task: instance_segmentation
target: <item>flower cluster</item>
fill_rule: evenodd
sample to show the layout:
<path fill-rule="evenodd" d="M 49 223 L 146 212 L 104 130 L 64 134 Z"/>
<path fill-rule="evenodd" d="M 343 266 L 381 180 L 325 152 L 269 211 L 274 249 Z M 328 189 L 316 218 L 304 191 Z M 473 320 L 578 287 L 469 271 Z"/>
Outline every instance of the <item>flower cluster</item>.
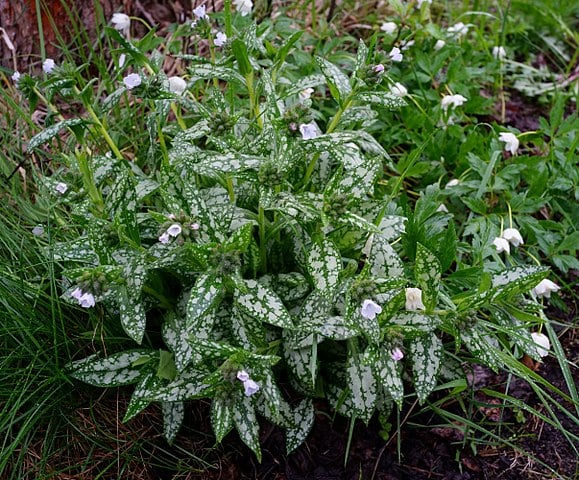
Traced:
<path fill-rule="evenodd" d="M 499 253 L 505 252 L 510 255 L 510 245 L 517 247 L 524 244 L 524 241 L 520 233 L 517 229 L 513 228 L 506 228 L 500 237 L 496 237 L 492 242 L 496 249 L 498 254 Z"/>

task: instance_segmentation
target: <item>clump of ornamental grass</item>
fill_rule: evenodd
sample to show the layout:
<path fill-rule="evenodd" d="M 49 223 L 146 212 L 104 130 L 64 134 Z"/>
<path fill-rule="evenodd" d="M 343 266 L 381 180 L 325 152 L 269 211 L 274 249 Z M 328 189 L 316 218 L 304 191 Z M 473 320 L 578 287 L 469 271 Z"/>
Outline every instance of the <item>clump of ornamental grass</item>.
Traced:
<path fill-rule="evenodd" d="M 251 2 L 235 1 L 235 12 L 226 1 L 222 26 L 203 9 L 195 8 L 192 21 L 180 27 L 181 35 L 209 41 L 211 58 L 180 54 L 187 65 L 186 75 L 167 78 L 162 69 L 164 57 L 153 32 L 138 41 L 127 38 L 127 18 L 117 16 L 106 33 L 118 46 L 113 83 L 117 88 L 102 101 L 94 98 L 89 84 L 81 85 L 72 65 L 44 62 L 45 79 L 18 76 L 17 87 L 31 102 L 80 97 L 87 110 L 86 118 L 60 119 L 28 142 L 29 152 L 52 140 L 65 128 L 74 134 L 77 145 L 62 154 L 66 167 L 41 181 L 43 190 L 69 211 L 82 233 L 69 241 L 49 245 L 53 260 L 64 266 L 60 283 L 63 298 L 84 308 L 96 309 L 106 323 L 122 326 L 131 347 L 102 350 L 67 365 L 70 376 L 99 387 L 135 386 L 123 420 L 128 422 L 153 402 L 161 405 L 165 436 L 171 443 L 182 424 L 187 400 L 205 398 L 211 400 L 211 425 L 219 442 L 234 428 L 260 459 L 259 416 L 284 428 L 288 452 L 303 443 L 314 423 L 314 398 L 325 398 L 338 413 L 367 423 L 377 411 L 384 419 L 410 395 L 423 404 L 439 383 L 467 383 L 463 362 L 482 363 L 497 371 L 525 353 L 538 360 L 550 349 L 540 297 L 556 289 L 545 281 L 548 269 L 508 255 L 525 241 L 512 225 L 496 231 L 496 238 L 457 250 L 457 238 L 451 215 L 439 207 L 446 193 L 435 184 L 425 190 L 411 213 L 397 202 L 403 180 L 383 147 L 365 128 L 367 119 L 406 106 L 408 90 L 392 75 L 404 66 L 404 46 L 384 45 L 375 35 L 339 64 L 319 55 L 292 55 L 301 45 L 302 31 L 285 36 L 251 21 Z M 435 109 L 442 129 L 454 123 L 468 97 L 447 92 Z M 517 145 L 508 134 L 489 146 L 494 159 Z M 116 112 L 142 123 L 143 131 L 112 121 Z M 453 34 L 463 35 L 469 27 L 457 25 Z M 459 179 L 448 182 L 447 189 L 460 188 Z"/>

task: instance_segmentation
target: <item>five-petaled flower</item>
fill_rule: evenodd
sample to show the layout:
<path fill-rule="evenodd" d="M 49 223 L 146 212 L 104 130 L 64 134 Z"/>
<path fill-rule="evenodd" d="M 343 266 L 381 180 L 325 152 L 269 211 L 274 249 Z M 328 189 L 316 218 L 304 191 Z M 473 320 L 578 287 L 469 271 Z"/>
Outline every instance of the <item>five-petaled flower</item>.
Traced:
<path fill-rule="evenodd" d="M 177 95 L 181 95 L 186 90 L 187 86 L 187 84 L 185 80 L 178 76 L 173 76 L 169 78 L 168 79 L 169 87 L 169 91 Z"/>
<path fill-rule="evenodd" d="M 450 107 L 457 107 L 463 105 L 468 99 L 459 94 L 455 95 L 447 95 L 443 96 L 441 100 L 441 104 L 442 108 L 446 111 Z"/>
<path fill-rule="evenodd" d="M 131 20 L 129 16 L 123 13 L 114 13 L 112 17 L 111 22 L 116 30 L 123 32 L 124 34 L 128 34 L 130 28 Z"/>
<path fill-rule="evenodd" d="M 42 67 L 44 72 L 48 74 L 52 73 L 52 71 L 56 68 L 56 64 L 54 60 L 50 58 L 48 58 L 43 62 Z"/>
<path fill-rule="evenodd" d="M 84 292 L 78 287 L 71 293 L 71 297 L 76 299 L 81 307 L 85 308 L 89 308 L 95 306 L 95 299 L 93 294 L 88 292 Z"/>
<path fill-rule="evenodd" d="M 319 136 L 318 131 L 316 125 L 312 122 L 313 123 L 301 124 L 299 126 L 299 130 L 302 136 L 302 139 L 307 140 L 315 138 Z"/>
<path fill-rule="evenodd" d="M 532 289 L 532 292 L 538 297 L 550 298 L 552 292 L 556 292 L 561 289 L 557 284 L 547 279 L 543 279 L 537 286 Z"/>
<path fill-rule="evenodd" d="M 499 253 L 505 252 L 510 255 L 510 247 L 509 242 L 505 239 L 501 237 L 496 237 L 492 242 L 496 249 L 498 254 Z"/>
<path fill-rule="evenodd" d="M 55 189 L 56 191 L 62 195 L 63 195 L 67 192 L 68 188 L 68 186 L 67 184 L 63 182 L 60 182 L 56 184 Z"/>
<path fill-rule="evenodd" d="M 388 34 L 392 34 L 398 29 L 398 25 L 394 22 L 385 22 L 381 25 L 380 29 L 386 33 Z"/>
<path fill-rule="evenodd" d="M 505 143 L 505 150 L 509 151 L 513 155 L 516 153 L 519 147 L 519 141 L 516 135 L 510 132 L 501 132 L 499 135 L 499 140 Z"/>
<path fill-rule="evenodd" d="M 242 16 L 246 16 L 251 13 L 251 11 L 253 7 L 253 2 L 250 0 L 233 0 L 233 3 L 236 8 L 236 9 L 241 15 Z"/>
<path fill-rule="evenodd" d="M 393 47 L 389 54 L 388 54 L 390 58 L 393 62 L 400 62 L 403 60 L 403 56 L 399 47 Z"/>
<path fill-rule="evenodd" d="M 123 78 L 123 82 L 127 89 L 131 90 L 132 89 L 141 85 L 142 81 L 140 75 L 136 73 L 132 73 Z"/>
<path fill-rule="evenodd" d="M 406 310 L 410 311 L 425 310 L 425 306 L 422 300 L 422 290 L 419 288 L 409 287 L 411 288 L 406 288 L 405 292 L 406 298 L 405 306 Z"/>
<path fill-rule="evenodd" d="M 222 47 L 227 41 L 227 36 L 226 34 L 222 32 L 218 32 L 215 37 L 214 40 L 214 45 L 218 47 Z"/>
<path fill-rule="evenodd" d="M 243 383 L 245 395 L 249 397 L 259 391 L 260 387 L 255 381 L 251 379 L 248 373 L 244 370 L 238 371 L 236 376 L 238 380 L 239 380 Z"/>
<path fill-rule="evenodd" d="M 383 64 L 376 64 L 373 69 L 374 73 L 381 74 L 384 72 L 385 68 Z"/>
<path fill-rule="evenodd" d="M 395 361 L 400 361 L 404 356 L 404 355 L 401 349 L 397 347 L 391 351 L 391 358 Z"/>
<path fill-rule="evenodd" d="M 375 319 L 376 315 L 382 313 L 382 307 L 370 299 L 363 300 L 362 306 L 360 312 L 362 316 L 367 319 L 371 320 Z"/>
<path fill-rule="evenodd" d="M 548 355 L 550 347 L 550 343 L 549 338 L 545 335 L 541 333 L 537 332 L 532 332 L 531 335 L 532 338 L 537 350 L 537 352 L 542 358 Z"/>
<path fill-rule="evenodd" d="M 513 228 L 508 228 L 503 231 L 501 237 L 511 243 L 514 247 L 518 247 L 524 243 L 524 241 L 520 233 L 517 229 Z"/>

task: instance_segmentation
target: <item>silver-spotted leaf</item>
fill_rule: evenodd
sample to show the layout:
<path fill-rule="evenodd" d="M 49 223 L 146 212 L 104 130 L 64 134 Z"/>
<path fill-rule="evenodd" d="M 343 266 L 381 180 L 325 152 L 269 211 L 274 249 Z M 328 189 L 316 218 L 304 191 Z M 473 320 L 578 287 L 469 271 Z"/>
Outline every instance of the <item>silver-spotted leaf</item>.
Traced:
<path fill-rule="evenodd" d="M 441 268 L 440 263 L 437 257 L 425 247 L 421 244 L 417 243 L 415 267 L 415 272 L 416 280 L 422 289 L 422 298 L 427 311 L 433 310 L 436 306 L 438 296 L 441 274 Z"/>
<path fill-rule="evenodd" d="M 289 454 L 303 443 L 313 426 L 315 418 L 315 411 L 313 403 L 311 399 L 304 399 L 295 407 L 293 412 L 294 416 L 294 427 L 286 429 L 286 452 Z"/>
<path fill-rule="evenodd" d="M 237 308 L 241 310 L 246 314 L 260 320 L 261 321 L 278 327 L 291 329 L 293 326 L 290 315 L 280 299 L 271 289 L 253 280 L 238 279 L 237 287 L 234 293 L 234 298 Z"/>
<path fill-rule="evenodd" d="M 257 419 L 256 413 L 252 404 L 251 398 L 244 395 L 240 395 L 235 403 L 233 414 L 233 418 L 235 426 L 239 434 L 240 438 L 255 454 L 258 460 L 261 461 L 261 452 L 259 440 L 259 425 Z"/>
<path fill-rule="evenodd" d="M 161 405 L 163 417 L 164 435 L 168 443 L 171 444 L 174 440 L 184 420 L 184 406 L 183 402 L 162 402 Z"/>
<path fill-rule="evenodd" d="M 442 341 L 433 333 L 412 339 L 410 343 L 410 353 L 412 360 L 412 366 L 415 389 L 420 403 L 422 404 L 437 384 L 437 375 L 440 367 L 440 363 L 442 355 Z"/>

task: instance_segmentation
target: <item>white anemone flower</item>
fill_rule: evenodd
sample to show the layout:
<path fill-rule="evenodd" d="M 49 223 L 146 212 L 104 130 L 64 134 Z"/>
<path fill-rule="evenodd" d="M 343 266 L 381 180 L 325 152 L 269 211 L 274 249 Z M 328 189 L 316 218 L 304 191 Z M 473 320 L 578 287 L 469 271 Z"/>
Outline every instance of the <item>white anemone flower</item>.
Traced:
<path fill-rule="evenodd" d="M 307 140 L 315 138 L 319 136 L 318 130 L 316 126 L 312 121 L 311 123 L 305 124 L 300 124 L 299 126 L 299 130 L 302 136 L 302 139 Z"/>
<path fill-rule="evenodd" d="M 185 80 L 178 76 L 173 76 L 169 78 L 168 79 L 169 87 L 169 91 L 177 95 L 181 95 L 186 90 L 187 86 L 187 84 Z"/>
<path fill-rule="evenodd" d="M 233 0 L 233 3 L 236 8 L 236 9 L 241 15 L 242 16 L 246 16 L 251 13 L 253 6 L 253 2 L 250 0 Z"/>
<path fill-rule="evenodd" d="M 405 292 L 406 298 L 405 306 L 406 310 L 411 311 L 425 310 L 425 306 L 422 300 L 422 290 L 419 288 L 406 288 Z"/>
<path fill-rule="evenodd" d="M 532 292 L 538 297 L 550 298 L 552 292 L 556 292 L 561 289 L 557 284 L 547 279 L 543 279 L 537 286 L 532 289 Z"/>
<path fill-rule="evenodd" d="M 141 85 L 142 81 L 140 75 L 136 73 L 132 73 L 123 78 L 123 82 L 127 89 L 130 90 Z"/>
<path fill-rule="evenodd" d="M 407 96 L 408 92 L 408 91 L 404 85 L 398 82 L 396 82 L 390 89 L 391 94 L 401 98 Z"/>
<path fill-rule="evenodd" d="M 446 111 L 450 107 L 457 107 L 463 105 L 468 99 L 459 94 L 455 95 L 447 95 L 443 96 L 441 100 L 441 104 L 442 108 Z"/>
<path fill-rule="evenodd" d="M 400 48 L 394 46 L 388 55 L 393 62 L 401 62 L 403 59 L 403 55 L 401 52 Z"/>
<path fill-rule="evenodd" d="M 497 59 L 502 60 L 506 57 L 506 51 L 503 46 L 494 46 L 492 49 L 492 53 L 493 57 Z"/>
<path fill-rule="evenodd" d="M 505 239 L 500 237 L 496 237 L 492 242 L 496 249 L 498 254 L 499 253 L 505 252 L 510 255 L 510 247 L 509 242 Z"/>
<path fill-rule="evenodd" d="M 404 356 L 404 355 L 401 349 L 397 347 L 391 351 L 391 358 L 395 361 L 401 361 Z"/>
<path fill-rule="evenodd" d="M 371 320 L 375 319 L 376 315 L 382 313 L 382 307 L 370 299 L 363 300 L 362 306 L 360 312 L 362 316 L 367 319 Z"/>
<path fill-rule="evenodd" d="M 394 22 L 384 22 L 379 29 L 390 35 L 394 33 L 398 29 L 398 25 Z"/>
<path fill-rule="evenodd" d="M 63 182 L 59 182 L 55 187 L 55 190 L 62 195 L 63 195 L 67 192 L 68 188 L 68 186 L 67 184 Z"/>
<path fill-rule="evenodd" d="M 124 34 L 128 34 L 130 28 L 131 20 L 129 16 L 123 13 L 114 13 L 111 19 L 111 22 L 116 30 L 123 32 Z"/>
<path fill-rule="evenodd" d="M 532 332 L 531 335 L 537 349 L 537 353 L 542 357 L 544 357 L 548 355 L 550 347 L 550 343 L 549 338 L 545 335 L 541 333 L 537 332 Z"/>
<path fill-rule="evenodd" d="M 524 243 L 522 236 L 518 230 L 514 228 L 508 228 L 503 231 L 501 237 L 511 243 L 514 247 L 518 247 Z"/>
<path fill-rule="evenodd" d="M 48 58 L 43 62 L 42 67 L 44 72 L 48 74 L 52 73 L 55 68 L 56 68 L 56 64 L 54 60 L 50 58 Z"/>
<path fill-rule="evenodd" d="M 501 132 L 499 135 L 499 140 L 505 143 L 505 150 L 509 151 L 513 155 L 516 153 L 519 147 L 519 141 L 516 135 L 510 132 Z"/>
<path fill-rule="evenodd" d="M 218 47 L 222 47 L 227 41 L 227 36 L 226 34 L 222 32 L 218 32 L 215 37 L 214 40 L 214 45 Z"/>

